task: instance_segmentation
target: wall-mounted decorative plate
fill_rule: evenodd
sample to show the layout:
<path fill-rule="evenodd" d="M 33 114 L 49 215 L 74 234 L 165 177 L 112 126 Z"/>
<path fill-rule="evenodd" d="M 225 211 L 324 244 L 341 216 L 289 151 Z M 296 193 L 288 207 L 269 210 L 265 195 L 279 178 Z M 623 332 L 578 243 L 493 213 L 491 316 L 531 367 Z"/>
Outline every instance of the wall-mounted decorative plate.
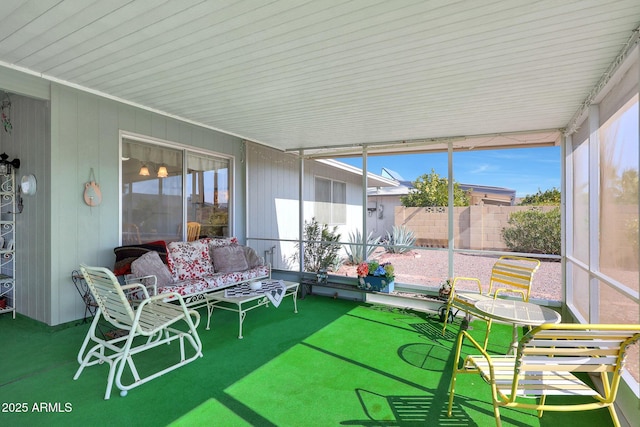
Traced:
<path fill-rule="evenodd" d="M 26 195 L 35 195 L 37 188 L 37 184 L 35 176 L 33 174 L 30 174 L 22 176 L 21 181 L 21 192 Z"/>

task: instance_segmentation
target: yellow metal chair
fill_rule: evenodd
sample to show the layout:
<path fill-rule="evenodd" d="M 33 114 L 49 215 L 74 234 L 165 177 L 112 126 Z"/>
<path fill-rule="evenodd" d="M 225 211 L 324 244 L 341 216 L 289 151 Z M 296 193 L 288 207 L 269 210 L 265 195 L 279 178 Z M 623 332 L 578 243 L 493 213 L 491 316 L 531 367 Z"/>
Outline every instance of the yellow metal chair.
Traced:
<path fill-rule="evenodd" d="M 493 299 L 505 294 L 515 294 L 527 303 L 529 298 L 534 274 L 540 266 L 540 261 L 536 259 L 507 255 L 499 258 L 492 268 L 488 289 L 485 293 L 481 282 L 478 278 L 458 277 L 453 279 L 444 314 L 443 336 L 446 331 L 448 321 L 454 317 L 449 315 L 454 310 L 464 311 L 469 316 L 474 316 L 487 321 L 487 327 L 483 349 L 487 346 L 492 320 L 476 310 L 475 305 L 479 300 Z M 477 282 L 478 292 L 466 291 L 457 292 L 456 283 L 461 282 Z"/>
<path fill-rule="evenodd" d="M 452 416 L 455 387 L 458 374 L 478 373 L 490 388 L 496 425 L 501 426 L 500 407 L 535 410 L 541 418 L 544 411 L 580 411 L 607 408 L 616 427 L 620 425 L 614 406 L 627 347 L 640 339 L 640 325 L 570 324 L 545 324 L 534 329 L 521 338 L 516 356 L 490 356 L 479 343 L 475 341 L 467 331 L 461 331 L 458 338 L 448 404 L 448 417 Z M 602 384 L 602 393 L 579 378 L 576 373 L 598 375 Z M 459 362 L 465 337 L 480 354 L 467 356 L 460 368 Z M 546 404 L 546 397 L 550 395 L 564 396 L 560 403 Z M 592 396 L 594 401 L 585 403 L 584 399 L 571 403 L 572 396 Z"/>
<path fill-rule="evenodd" d="M 200 232 L 201 228 L 201 224 L 197 222 L 187 222 L 187 241 L 194 241 L 198 239 L 199 237 Z"/>
<path fill-rule="evenodd" d="M 91 292 L 98 306 L 94 319 L 81 347 L 77 358 L 80 365 L 73 379 L 78 379 L 85 367 L 105 363 L 109 363 L 109 369 L 105 399 L 109 399 L 114 381 L 123 397 L 129 390 L 202 357 L 202 345 L 196 328 L 200 318 L 198 311 L 188 310 L 179 294 L 165 294 L 149 297 L 145 286 L 140 283 L 135 283 L 121 286 L 113 273 L 106 268 L 81 265 L 80 269 Z M 178 339 L 179 358 L 170 361 L 161 368 L 141 378 L 135 362 L 136 354 L 170 343 Z M 103 338 L 95 335 L 101 318 L 124 333 L 112 338 Z M 132 303 L 126 298 L 125 291 L 135 290 L 145 295 L 144 299 Z M 134 379 L 128 383 L 123 383 L 123 372 L 128 365 L 130 374 L 124 377 Z M 169 295 L 176 298 L 177 304 L 163 302 Z M 190 344 L 189 357 L 185 353 L 185 342 Z M 175 328 L 173 325 L 184 322 L 183 330 Z"/>

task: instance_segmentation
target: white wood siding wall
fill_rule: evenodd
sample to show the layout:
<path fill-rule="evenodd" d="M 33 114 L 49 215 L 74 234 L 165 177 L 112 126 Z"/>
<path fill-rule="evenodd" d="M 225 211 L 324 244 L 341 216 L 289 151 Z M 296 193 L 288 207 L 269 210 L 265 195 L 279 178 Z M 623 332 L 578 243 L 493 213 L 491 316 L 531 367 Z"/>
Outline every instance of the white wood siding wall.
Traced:
<path fill-rule="evenodd" d="M 41 320 L 50 316 L 51 308 L 47 303 L 50 286 L 47 273 L 50 269 L 50 235 L 49 231 L 50 182 L 48 178 L 50 174 L 50 111 L 49 102 L 45 100 L 38 100 L 19 95 L 10 95 L 12 106 L 10 116 L 13 128 L 10 134 L 0 129 L 0 152 L 5 152 L 11 160 L 18 157 L 21 161 L 20 168 L 16 172 L 16 184 L 19 185 L 21 176 L 31 173 L 35 175 L 37 180 L 37 193 L 32 196 L 23 196 L 23 212 L 16 215 L 16 283 L 17 311 L 30 317 Z"/>
<path fill-rule="evenodd" d="M 64 86 L 10 70 L 0 69 L 0 90 L 51 100 L 49 102 L 15 97 L 13 116 L 14 129 L 12 142 L 2 140 L 2 148 L 12 158 L 17 155 L 23 163 L 19 174 L 34 173 L 38 180 L 38 194 L 24 198 L 24 212 L 18 217 L 17 240 L 18 312 L 34 319 L 53 325 L 80 319 L 84 314 L 84 306 L 71 281 L 71 272 L 83 263 L 112 267 L 114 260 L 113 248 L 119 243 L 119 131 L 122 130 L 233 156 L 235 160 L 233 179 L 235 204 L 234 211 L 235 235 L 243 241 L 246 217 L 245 202 L 245 176 L 242 141 L 238 138 Z M 103 204 L 90 209 L 82 200 L 84 183 L 88 181 L 91 167 L 102 190 Z"/>
<path fill-rule="evenodd" d="M 52 222 L 51 233 L 52 249 L 51 294 L 52 314 L 50 319 L 41 319 L 53 325 L 76 319 L 82 315 L 84 309 L 70 281 L 70 272 L 82 263 L 112 267 L 114 260 L 113 248 L 119 243 L 119 200 L 120 196 L 119 179 L 119 131 L 122 130 L 234 156 L 237 160 L 242 155 L 242 141 L 237 138 L 66 87 L 52 84 L 52 174 L 51 178 L 52 194 Z M 242 162 L 235 162 L 233 179 L 235 200 L 234 223 L 239 224 L 234 231 L 238 238 L 242 240 L 245 220 L 244 195 L 244 171 Z M 83 184 L 88 181 L 91 167 L 102 190 L 103 202 L 99 207 L 89 208 L 82 200 Z"/>
<path fill-rule="evenodd" d="M 277 239 L 294 240 L 299 239 L 299 161 L 296 156 L 256 144 L 247 143 L 247 189 L 249 218 L 247 224 L 248 243 L 262 255 L 274 245 L 273 268 L 298 270 L 298 266 L 291 263 L 291 256 L 295 250 L 295 242 L 278 242 Z M 342 241 L 347 241 L 349 232 L 358 229 L 362 229 L 362 177 L 312 160 L 305 160 L 303 184 L 304 220 L 308 221 L 314 216 L 315 176 L 345 182 L 347 186 L 347 223 L 337 227 L 342 236 Z M 254 239 L 273 239 L 271 240 L 252 240 Z"/>

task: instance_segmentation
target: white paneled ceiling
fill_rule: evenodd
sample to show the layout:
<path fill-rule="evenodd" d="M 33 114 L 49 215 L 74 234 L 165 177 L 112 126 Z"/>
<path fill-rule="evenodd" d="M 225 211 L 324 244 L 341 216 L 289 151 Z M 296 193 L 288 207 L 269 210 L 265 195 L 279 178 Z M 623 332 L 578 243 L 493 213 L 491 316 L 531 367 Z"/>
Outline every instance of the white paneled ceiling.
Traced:
<path fill-rule="evenodd" d="M 285 150 L 454 137 L 504 134 L 557 129 L 566 126 L 640 25 L 640 5 L 637 0 L 604 1 L 530 0 L 427 1 L 423 0 L 284 0 L 280 1 L 122 0 L 2 0 L 0 19 L 0 64 L 86 89 Z"/>

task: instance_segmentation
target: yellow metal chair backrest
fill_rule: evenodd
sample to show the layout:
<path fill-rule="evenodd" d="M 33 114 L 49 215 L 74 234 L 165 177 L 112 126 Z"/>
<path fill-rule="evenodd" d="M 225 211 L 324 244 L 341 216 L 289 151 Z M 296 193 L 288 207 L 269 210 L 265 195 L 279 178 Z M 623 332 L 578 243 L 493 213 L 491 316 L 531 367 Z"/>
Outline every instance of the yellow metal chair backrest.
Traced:
<path fill-rule="evenodd" d="M 200 234 L 201 224 L 197 222 L 187 222 L 187 241 L 194 241 L 198 239 Z"/>
<path fill-rule="evenodd" d="M 490 355 L 465 330 L 460 333 L 457 345 L 448 406 L 448 416 L 452 417 L 456 378 L 460 374 L 479 374 L 492 389 L 491 393 L 497 426 L 501 425 L 499 407 L 504 406 L 537 411 L 540 418 L 545 410 L 562 411 L 579 411 L 607 408 L 616 427 L 620 425 L 614 406 L 626 354 L 629 347 L 640 339 L 640 324 L 544 324 L 535 328 L 520 339 L 516 356 Z M 481 354 L 466 356 L 462 367 L 457 366 L 465 339 Z M 590 383 L 581 379 L 581 373 L 598 374 L 601 381 L 602 392 Z M 565 396 L 550 403 L 545 402 L 548 395 Z M 583 396 L 580 400 L 572 401 L 570 397 Z M 593 397 L 591 401 L 584 399 L 589 396 Z M 531 397 L 540 397 L 538 402 Z"/>
<path fill-rule="evenodd" d="M 461 310 L 471 316 L 475 316 L 485 320 L 487 324 L 484 346 L 486 348 L 491 328 L 492 320 L 476 310 L 475 305 L 480 299 L 496 298 L 502 294 L 516 294 L 526 303 L 529 299 L 534 275 L 540 265 L 540 260 L 510 255 L 506 255 L 499 258 L 492 267 L 488 289 L 483 289 L 483 284 L 479 278 L 463 277 L 455 277 L 452 281 L 452 286 L 449 292 L 447 303 L 441 316 L 444 322 L 442 334 L 445 334 L 448 322 L 453 320 L 453 310 Z M 476 283 L 478 290 L 474 292 L 464 291 L 458 291 L 457 287 L 460 282 Z"/>
<path fill-rule="evenodd" d="M 540 261 L 536 259 L 507 255 L 499 258 L 492 268 L 492 271 L 489 285 L 488 294 L 496 296 L 502 292 L 515 292 L 521 294 L 525 302 L 529 300 L 534 273 L 537 271 L 540 265 Z"/>
<path fill-rule="evenodd" d="M 640 339 L 640 325 L 576 324 L 544 324 L 534 329 L 521 338 L 517 353 L 516 374 L 533 371 L 578 372 L 587 372 L 591 373 L 612 372 L 617 376 L 622 368 L 625 355 L 629 345 Z M 521 383 L 518 387 L 525 386 Z"/>

